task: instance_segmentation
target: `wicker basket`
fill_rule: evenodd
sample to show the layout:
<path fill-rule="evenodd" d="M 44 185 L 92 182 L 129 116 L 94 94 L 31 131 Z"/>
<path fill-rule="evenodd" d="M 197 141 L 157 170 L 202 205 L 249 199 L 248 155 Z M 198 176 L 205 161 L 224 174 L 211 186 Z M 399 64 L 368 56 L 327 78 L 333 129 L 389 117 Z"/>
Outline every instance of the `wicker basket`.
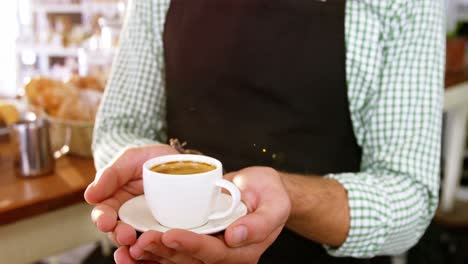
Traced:
<path fill-rule="evenodd" d="M 57 149 L 66 144 L 67 133 L 70 133 L 69 144 L 70 151 L 69 152 L 70 154 L 75 155 L 82 157 L 88 158 L 92 158 L 92 152 L 91 148 L 94 124 L 93 122 L 75 121 L 58 119 L 50 116 L 46 116 L 50 123 L 50 133 L 52 146 Z"/>

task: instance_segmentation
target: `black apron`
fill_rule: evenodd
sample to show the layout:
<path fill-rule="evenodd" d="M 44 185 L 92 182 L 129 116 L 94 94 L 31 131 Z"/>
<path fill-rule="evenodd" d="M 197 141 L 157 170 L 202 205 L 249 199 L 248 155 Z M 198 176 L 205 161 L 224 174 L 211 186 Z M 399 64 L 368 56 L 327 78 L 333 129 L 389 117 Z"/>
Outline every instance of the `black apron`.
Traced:
<path fill-rule="evenodd" d="M 189 147 L 221 160 L 226 170 L 231 171 L 254 165 L 270 166 L 282 171 L 320 175 L 329 173 L 354 172 L 359 171 L 361 152 L 353 133 L 348 104 L 345 65 L 345 0 L 172 0 L 166 19 L 164 34 L 164 43 L 166 70 L 167 108 L 168 135 L 188 142 Z M 284 229 L 276 241 L 263 255 L 260 263 L 334 263 L 360 263 L 364 261 L 350 258 L 334 258 L 328 255 L 322 246 Z"/>

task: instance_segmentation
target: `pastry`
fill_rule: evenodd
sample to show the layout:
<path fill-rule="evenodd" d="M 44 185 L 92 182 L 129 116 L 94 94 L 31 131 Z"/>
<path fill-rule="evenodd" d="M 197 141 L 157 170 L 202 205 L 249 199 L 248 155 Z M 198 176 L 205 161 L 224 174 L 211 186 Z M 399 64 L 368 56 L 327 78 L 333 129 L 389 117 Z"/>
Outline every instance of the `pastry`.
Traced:
<path fill-rule="evenodd" d="M 19 121 L 20 119 L 20 114 L 17 108 L 13 105 L 9 104 L 4 101 L 0 100 L 0 120 L 1 120 L 7 125 L 11 125 Z"/>

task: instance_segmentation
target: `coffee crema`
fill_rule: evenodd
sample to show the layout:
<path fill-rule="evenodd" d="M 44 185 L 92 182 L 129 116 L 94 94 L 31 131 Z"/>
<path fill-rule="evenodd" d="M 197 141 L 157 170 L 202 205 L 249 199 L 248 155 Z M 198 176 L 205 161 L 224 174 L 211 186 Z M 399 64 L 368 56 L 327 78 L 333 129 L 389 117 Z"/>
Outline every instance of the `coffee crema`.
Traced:
<path fill-rule="evenodd" d="M 155 166 L 150 169 L 151 171 L 163 174 L 180 175 L 185 175 L 202 173 L 211 171 L 217 168 L 212 165 L 206 163 L 191 161 L 175 161 L 173 162 L 169 162 L 161 164 Z"/>

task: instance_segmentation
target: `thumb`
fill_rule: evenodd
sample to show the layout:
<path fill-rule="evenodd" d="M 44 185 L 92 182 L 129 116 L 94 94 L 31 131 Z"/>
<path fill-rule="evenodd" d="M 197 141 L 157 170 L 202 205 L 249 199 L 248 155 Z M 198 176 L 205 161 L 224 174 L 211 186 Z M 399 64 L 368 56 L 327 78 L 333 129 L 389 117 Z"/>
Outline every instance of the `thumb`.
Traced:
<path fill-rule="evenodd" d="M 239 172 L 237 171 L 232 171 L 234 172 L 230 172 L 223 175 L 223 178 L 232 182 L 236 175 L 238 175 Z"/>
<path fill-rule="evenodd" d="M 228 227 L 225 233 L 225 238 L 226 244 L 230 247 L 240 247 L 263 242 L 264 241 L 269 238 L 272 233 L 277 232 L 285 225 L 290 209 L 278 207 L 274 201 L 266 202 L 262 204 L 253 212 L 235 221 L 232 225 Z"/>
<path fill-rule="evenodd" d="M 110 197 L 113 193 L 117 191 L 119 187 L 127 182 L 130 178 L 131 174 L 129 173 L 120 174 L 118 170 L 117 172 L 112 165 L 97 171 L 94 181 L 90 183 L 85 191 L 84 196 L 85 200 L 90 204 L 96 204 L 101 202 Z M 124 177 L 128 177 L 128 179 L 119 179 L 123 175 Z"/>
<path fill-rule="evenodd" d="M 110 197 L 118 190 L 132 180 L 135 180 L 141 178 L 141 172 L 143 163 L 149 159 L 159 156 L 178 153 L 174 149 L 167 145 L 161 144 L 157 144 L 141 147 L 132 147 L 124 149 L 108 166 L 98 171 L 94 182 L 89 185 L 84 195 L 87 202 L 91 204 L 99 203 Z"/>

